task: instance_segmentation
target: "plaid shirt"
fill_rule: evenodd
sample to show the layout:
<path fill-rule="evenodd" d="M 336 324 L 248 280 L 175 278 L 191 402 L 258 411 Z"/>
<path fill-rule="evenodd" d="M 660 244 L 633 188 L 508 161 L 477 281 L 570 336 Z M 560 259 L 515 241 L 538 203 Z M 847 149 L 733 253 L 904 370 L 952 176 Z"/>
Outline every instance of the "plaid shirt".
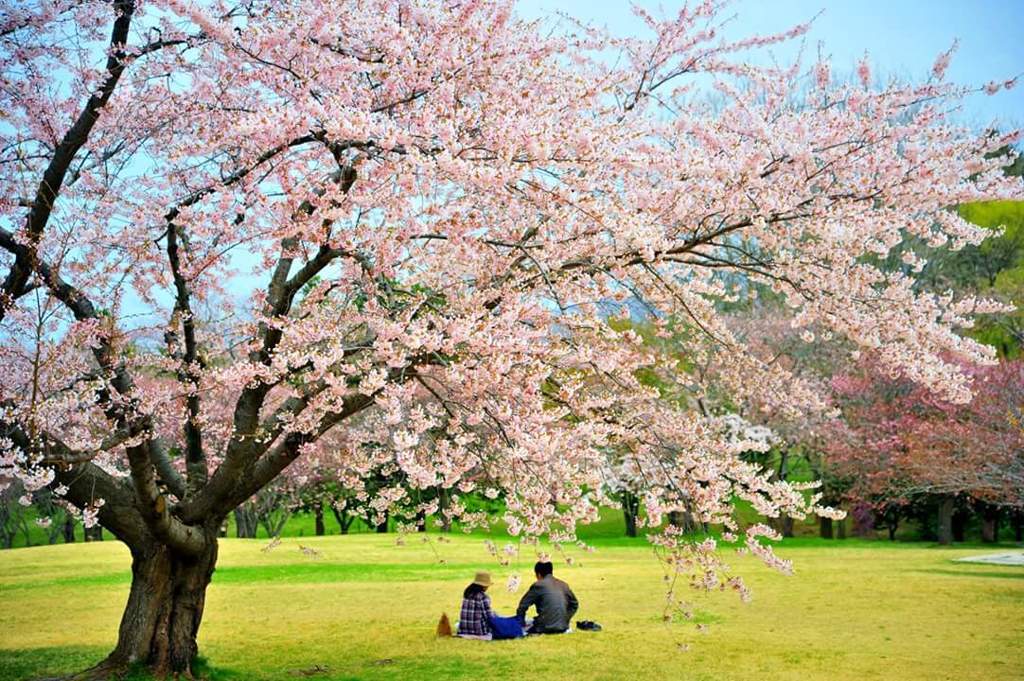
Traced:
<path fill-rule="evenodd" d="M 458 628 L 458 635 L 486 636 L 491 634 L 489 618 L 492 614 L 490 597 L 485 593 L 479 592 L 468 598 L 463 599 L 460 612 L 460 618 Z"/>

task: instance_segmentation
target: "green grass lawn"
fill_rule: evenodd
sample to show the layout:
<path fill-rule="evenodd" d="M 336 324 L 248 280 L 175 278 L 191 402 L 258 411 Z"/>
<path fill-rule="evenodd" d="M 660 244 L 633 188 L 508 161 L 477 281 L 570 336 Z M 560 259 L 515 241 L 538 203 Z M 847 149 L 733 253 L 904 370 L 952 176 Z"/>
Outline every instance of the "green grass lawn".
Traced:
<path fill-rule="evenodd" d="M 453 537 L 452 543 L 428 545 L 414 537 L 397 547 L 394 535 L 289 538 L 268 554 L 263 540 L 223 540 L 220 561 L 210 592 L 199 644 L 211 679 L 468 679 L 796 679 L 957 679 L 1020 679 L 1024 663 L 1024 569 L 953 563 L 952 558 L 993 550 L 992 546 L 947 549 L 920 544 L 802 539 L 782 543 L 779 553 L 796 561 L 796 576 L 785 577 L 738 556 L 733 565 L 748 574 L 755 601 L 742 605 L 732 594 L 694 595 L 698 622 L 708 625 L 704 633 L 691 624 L 663 624 L 661 569 L 643 540 L 604 542 L 594 554 L 574 552 L 580 566 L 556 566 L 556 573 L 570 582 L 582 602 L 580 617 L 601 622 L 604 632 L 491 643 L 433 638 L 433 629 L 442 610 L 456 618 L 461 591 L 476 569 L 490 568 L 502 583 L 492 591 L 496 610 L 511 614 L 517 598 L 501 588 L 510 569 L 496 566 L 477 537 Z M 18 549 L 0 553 L 0 679 L 19 679 L 79 670 L 101 659 L 112 646 L 128 585 L 128 553 L 118 542 L 108 542 Z M 526 578 L 535 556 L 524 550 L 516 569 Z M 320 549 L 322 558 L 309 558 L 298 549 L 300 543 Z"/>

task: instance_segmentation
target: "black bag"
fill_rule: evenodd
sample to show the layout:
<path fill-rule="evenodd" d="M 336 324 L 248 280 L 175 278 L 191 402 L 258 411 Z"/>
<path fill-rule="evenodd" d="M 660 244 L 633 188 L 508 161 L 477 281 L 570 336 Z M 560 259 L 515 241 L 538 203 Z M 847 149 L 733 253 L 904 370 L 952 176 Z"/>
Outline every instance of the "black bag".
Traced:
<path fill-rule="evenodd" d="M 576 622 L 576 629 L 583 631 L 602 631 L 602 626 L 594 621 L 586 620 Z"/>

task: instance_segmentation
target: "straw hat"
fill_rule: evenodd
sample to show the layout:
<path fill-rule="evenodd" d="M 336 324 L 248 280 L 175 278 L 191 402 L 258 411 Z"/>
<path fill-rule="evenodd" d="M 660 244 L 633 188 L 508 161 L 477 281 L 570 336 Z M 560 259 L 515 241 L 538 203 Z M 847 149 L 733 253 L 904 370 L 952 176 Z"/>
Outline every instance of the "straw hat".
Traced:
<path fill-rule="evenodd" d="M 473 583 L 481 586 L 488 587 L 492 584 L 491 576 L 490 576 L 489 572 L 477 572 L 473 581 Z"/>

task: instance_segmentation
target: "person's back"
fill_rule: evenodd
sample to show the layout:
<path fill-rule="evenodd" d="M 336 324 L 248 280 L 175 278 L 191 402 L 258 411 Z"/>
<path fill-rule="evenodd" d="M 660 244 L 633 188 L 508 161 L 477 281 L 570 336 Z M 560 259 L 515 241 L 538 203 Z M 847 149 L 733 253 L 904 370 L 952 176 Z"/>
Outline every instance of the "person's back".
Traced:
<path fill-rule="evenodd" d="M 572 618 L 578 609 L 578 601 L 567 584 L 553 576 L 553 565 L 549 562 L 538 562 L 535 566 L 536 580 L 521 600 L 516 615 L 523 621 L 528 608 L 536 606 L 537 614 L 528 633 L 540 634 L 561 633 L 568 630 Z"/>
<path fill-rule="evenodd" d="M 486 592 L 491 583 L 490 573 L 485 572 L 478 572 L 474 581 L 464 591 L 457 634 L 461 637 L 490 639 L 492 635 L 490 620 L 494 613 L 491 609 L 491 601 Z"/>

